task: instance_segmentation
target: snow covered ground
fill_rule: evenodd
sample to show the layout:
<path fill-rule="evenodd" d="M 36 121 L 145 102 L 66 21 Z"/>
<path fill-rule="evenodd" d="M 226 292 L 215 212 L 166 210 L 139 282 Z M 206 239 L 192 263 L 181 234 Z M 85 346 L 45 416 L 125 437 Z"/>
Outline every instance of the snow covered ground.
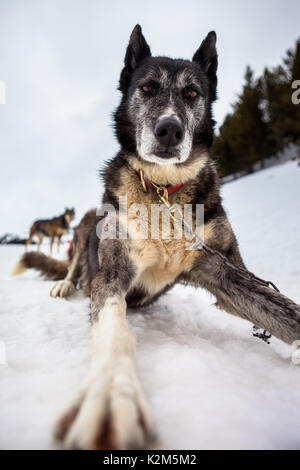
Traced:
<path fill-rule="evenodd" d="M 160 447 L 166 449 L 259 449 L 300 448 L 300 368 L 292 364 L 290 347 L 273 338 L 269 346 L 251 335 L 252 325 L 218 310 L 213 305 L 214 299 L 202 291 L 187 287 L 178 286 L 143 313 L 130 313 L 128 319 L 137 339 L 138 361 L 140 376 L 154 413 L 160 437 Z M 32 271 L 12 280 L 8 275 L 24 248 L 17 246 L 0 246 L 0 338 L 6 348 L 6 363 L 0 366 L 0 448 L 29 448 L 52 449 L 51 430 L 54 419 L 76 389 L 88 368 L 90 352 L 89 301 L 78 292 L 72 300 L 51 299 L 48 292 L 53 282 L 45 282 Z M 224 204 L 239 240 L 242 253 L 249 268 L 262 277 L 271 278 L 285 294 L 300 303 L 300 205 L 300 169 L 293 161 L 238 180 L 223 187 Z"/>

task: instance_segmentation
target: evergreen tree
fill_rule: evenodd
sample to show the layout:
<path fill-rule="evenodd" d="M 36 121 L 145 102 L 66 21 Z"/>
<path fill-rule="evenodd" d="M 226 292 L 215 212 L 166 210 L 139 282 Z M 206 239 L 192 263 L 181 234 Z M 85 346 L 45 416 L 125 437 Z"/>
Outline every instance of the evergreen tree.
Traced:
<path fill-rule="evenodd" d="M 300 105 L 295 105 L 292 101 L 292 94 L 295 90 L 291 87 L 294 80 L 300 80 L 300 40 L 298 40 L 294 50 L 288 50 L 282 64 L 272 69 L 265 68 L 262 78 L 255 80 L 251 68 L 247 67 L 243 89 L 233 107 L 232 113 L 227 115 L 220 128 L 213 147 L 213 155 L 217 162 L 222 176 L 243 172 L 251 172 L 256 162 L 260 161 L 262 167 L 266 159 L 284 148 L 288 143 L 300 143 Z"/>
<path fill-rule="evenodd" d="M 292 95 L 293 91 L 292 84 L 295 80 L 300 80 L 300 41 L 298 40 L 296 44 L 295 50 L 288 50 L 283 61 L 283 65 L 276 67 L 271 70 L 265 69 L 264 74 L 261 80 L 262 88 L 267 102 L 266 113 L 271 131 L 272 138 L 272 142 L 276 144 L 276 151 L 280 150 L 286 146 L 289 142 L 298 142 L 300 138 L 300 106 L 292 103 Z"/>
<path fill-rule="evenodd" d="M 236 104 L 233 107 L 233 113 L 227 116 L 223 124 L 220 128 L 219 136 L 216 139 L 214 147 L 214 155 L 219 165 L 222 174 L 226 175 L 243 171 L 250 173 L 253 169 L 254 164 L 259 160 L 262 162 L 269 156 L 268 147 L 266 143 L 266 136 L 268 133 L 268 127 L 264 119 L 264 115 L 262 105 L 263 96 L 260 87 L 253 77 L 253 72 L 250 67 L 247 67 L 245 78 L 245 84 Z"/>

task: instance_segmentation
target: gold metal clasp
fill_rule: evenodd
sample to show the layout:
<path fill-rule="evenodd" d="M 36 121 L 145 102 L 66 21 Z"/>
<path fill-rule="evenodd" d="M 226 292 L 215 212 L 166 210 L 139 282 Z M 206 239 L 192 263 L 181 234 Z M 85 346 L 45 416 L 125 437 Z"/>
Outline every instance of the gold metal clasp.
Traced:
<path fill-rule="evenodd" d="M 168 198 L 168 191 L 166 187 L 161 185 L 156 187 L 157 194 L 160 200 L 161 200 L 169 209 L 170 205 Z"/>
<path fill-rule="evenodd" d="M 144 177 L 143 170 L 140 170 L 140 178 L 142 186 L 144 192 L 147 193 L 148 191 L 147 185 L 146 185 Z"/>

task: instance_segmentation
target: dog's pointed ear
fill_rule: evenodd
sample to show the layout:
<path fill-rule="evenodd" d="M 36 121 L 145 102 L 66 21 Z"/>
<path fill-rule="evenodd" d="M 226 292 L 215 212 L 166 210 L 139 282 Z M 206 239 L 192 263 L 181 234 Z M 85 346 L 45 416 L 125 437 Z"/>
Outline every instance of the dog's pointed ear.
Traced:
<path fill-rule="evenodd" d="M 145 39 L 142 33 L 141 25 L 136 25 L 131 34 L 128 46 L 126 51 L 125 60 L 124 59 L 125 66 L 128 70 L 133 71 L 137 66 L 143 60 L 147 57 L 151 56 L 150 48 Z"/>
<path fill-rule="evenodd" d="M 215 31 L 211 31 L 206 37 L 199 48 L 195 53 L 192 60 L 200 65 L 210 82 L 211 99 L 215 101 L 216 97 L 217 75 L 216 75 L 218 63 L 218 59 L 216 47 L 216 41 L 217 37 Z"/>
<path fill-rule="evenodd" d="M 150 48 L 145 39 L 142 33 L 141 25 L 136 25 L 131 34 L 124 61 L 124 67 L 121 73 L 119 89 L 123 92 L 128 88 L 130 79 L 132 73 L 139 64 L 146 58 L 151 56 Z"/>

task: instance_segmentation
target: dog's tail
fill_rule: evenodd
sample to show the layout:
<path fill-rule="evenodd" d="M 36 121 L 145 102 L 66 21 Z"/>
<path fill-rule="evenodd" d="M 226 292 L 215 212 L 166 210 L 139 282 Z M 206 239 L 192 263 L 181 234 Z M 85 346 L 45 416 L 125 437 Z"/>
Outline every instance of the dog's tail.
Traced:
<path fill-rule="evenodd" d="M 46 279 L 53 280 L 61 280 L 65 278 L 67 274 L 69 263 L 69 261 L 65 260 L 57 260 L 38 252 L 28 252 L 23 255 L 19 261 L 15 266 L 12 273 L 13 276 L 16 276 L 22 273 L 28 269 L 32 268 L 38 271 L 43 274 Z"/>

